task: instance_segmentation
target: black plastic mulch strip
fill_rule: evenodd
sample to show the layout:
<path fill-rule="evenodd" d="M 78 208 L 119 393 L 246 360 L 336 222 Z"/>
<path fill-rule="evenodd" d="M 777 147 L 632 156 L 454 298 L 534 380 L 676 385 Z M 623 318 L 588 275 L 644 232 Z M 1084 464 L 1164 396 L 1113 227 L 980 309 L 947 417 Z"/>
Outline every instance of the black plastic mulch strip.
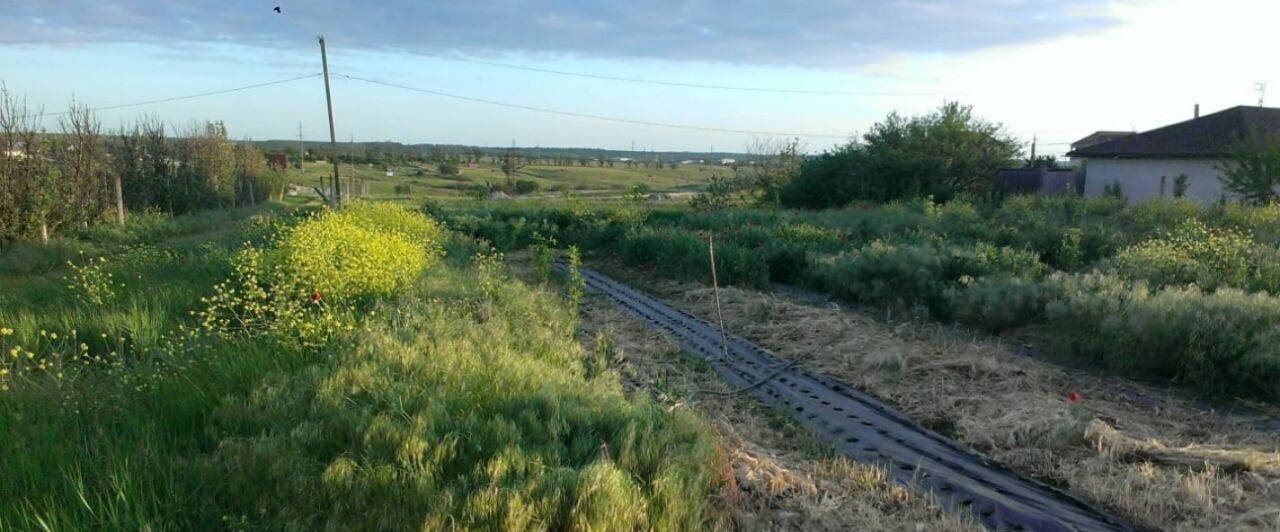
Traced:
<path fill-rule="evenodd" d="M 1101 512 L 1061 491 L 1022 476 L 917 423 L 878 400 L 838 380 L 790 366 L 785 361 L 738 336 L 730 335 L 727 360 L 722 346 L 719 328 L 587 268 L 581 271 L 589 290 L 606 295 L 638 316 L 679 338 L 688 350 L 707 359 L 718 374 L 731 385 L 790 413 L 796 420 L 854 460 L 885 466 L 895 481 L 935 496 L 944 509 L 974 515 L 984 526 L 996 530 L 1066 531 L 1073 530 L 1132 530 L 1131 524 Z"/>

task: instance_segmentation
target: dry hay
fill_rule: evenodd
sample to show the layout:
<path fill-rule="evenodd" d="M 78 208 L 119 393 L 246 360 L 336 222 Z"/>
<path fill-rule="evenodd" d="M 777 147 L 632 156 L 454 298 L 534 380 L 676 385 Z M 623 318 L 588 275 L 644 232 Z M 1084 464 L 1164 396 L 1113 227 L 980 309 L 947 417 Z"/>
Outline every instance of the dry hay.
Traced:
<path fill-rule="evenodd" d="M 1173 530 L 1280 529 L 1280 437 L 1252 425 L 1203 411 L 1185 399 L 1131 382 L 1122 387 L 1162 398 L 1158 406 L 1136 401 L 1113 385 L 1117 379 L 1086 378 L 1055 365 L 1014 354 L 1008 345 L 932 323 L 889 323 L 830 304 L 814 304 L 758 291 L 722 288 L 721 299 L 728 328 L 787 359 L 837 377 L 878 396 L 929 427 L 949 435 L 1019 471 L 1059 487 L 1145 527 Z M 613 267 L 611 272 L 666 298 L 668 302 L 702 317 L 715 316 L 711 290 L 699 284 L 649 280 Z M 1084 397 L 1078 404 L 1067 399 L 1072 390 Z"/>
<path fill-rule="evenodd" d="M 928 499 L 891 482 L 883 469 L 859 464 L 838 456 L 797 425 L 749 397 L 698 393 L 710 390 L 726 392 L 731 389 L 704 363 L 680 352 L 679 345 L 663 332 L 657 331 L 609 301 L 590 296 L 583 301 L 580 339 L 589 352 L 607 346 L 613 353 L 604 354 L 613 364 L 629 393 L 646 393 L 670 409 L 689 408 L 712 421 L 721 437 L 727 459 L 722 503 L 727 517 L 721 528 L 753 530 L 889 530 L 916 531 L 979 530 L 972 522 L 944 513 Z"/>

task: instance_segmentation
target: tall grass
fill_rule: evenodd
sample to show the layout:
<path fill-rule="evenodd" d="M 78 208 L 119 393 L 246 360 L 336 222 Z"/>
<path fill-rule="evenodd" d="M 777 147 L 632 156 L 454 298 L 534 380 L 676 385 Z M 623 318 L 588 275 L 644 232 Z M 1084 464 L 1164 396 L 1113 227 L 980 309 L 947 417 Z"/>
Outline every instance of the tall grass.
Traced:
<path fill-rule="evenodd" d="M 349 211 L 245 229 L 210 242 L 171 241 L 112 256 L 100 266 L 113 276 L 93 274 L 17 294 L 0 307 L 0 344 L 5 358 L 0 410 L 0 529 L 117 530 L 261 529 L 266 530 L 451 528 L 510 529 L 692 529 L 717 520 L 711 496 L 719 487 L 720 460 L 717 442 L 704 421 L 623 396 L 615 373 L 588 374 L 574 336 L 575 315 L 558 295 L 505 278 L 500 267 L 469 267 L 465 256 L 438 262 L 442 241 L 429 220 L 395 207 L 356 206 Z M 306 225 L 337 220 L 370 239 L 415 243 L 401 253 L 421 254 L 420 270 L 410 277 L 380 261 L 362 262 L 360 272 L 386 282 L 349 285 L 351 298 L 307 297 L 307 276 L 277 277 L 262 269 L 233 269 L 238 257 L 277 254 L 280 244 L 307 238 Z M 280 326 L 226 327 L 205 318 L 263 306 L 259 322 L 286 322 Z M 478 246 L 464 238 L 442 244 L 450 252 L 469 252 Z M 104 294 L 77 285 L 101 282 L 110 296 L 77 298 L 75 294 Z M 363 250 L 362 246 L 319 248 L 338 255 Z M 257 252 L 240 248 L 247 239 Z"/>

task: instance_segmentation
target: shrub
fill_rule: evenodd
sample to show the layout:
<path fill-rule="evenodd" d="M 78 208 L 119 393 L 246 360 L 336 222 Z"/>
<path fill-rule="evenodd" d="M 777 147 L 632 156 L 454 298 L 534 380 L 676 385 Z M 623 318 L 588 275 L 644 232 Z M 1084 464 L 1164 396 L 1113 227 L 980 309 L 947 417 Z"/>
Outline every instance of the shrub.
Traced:
<path fill-rule="evenodd" d="M 826 258 L 818 262 L 813 273 L 815 282 L 826 291 L 843 298 L 881 306 L 905 308 L 923 304 L 935 318 L 949 319 L 948 291 L 959 283 L 992 274 L 1024 275 L 1033 278 L 1043 274 L 1044 267 L 1033 254 L 983 243 L 967 248 L 931 245 L 897 244 L 877 241 L 854 252 Z"/>
<path fill-rule="evenodd" d="M 1280 298 L 1262 294 L 1248 294 L 1228 287 L 1208 294 L 1195 287 L 1170 287 L 1152 293 L 1143 283 L 1130 284 L 1098 272 L 1082 276 L 1060 276 L 1064 297 L 1047 305 L 1046 331 L 1058 351 L 1141 377 L 1172 379 L 1209 393 L 1241 395 L 1271 400 L 1280 399 L 1280 350 L 1276 348 L 1280 335 Z"/>
<path fill-rule="evenodd" d="M 355 202 L 339 210 L 322 212 L 280 232 L 271 248 L 247 247 L 233 258 L 233 278 L 215 286 L 213 295 L 203 299 L 205 307 L 199 314 L 202 329 L 219 336 L 270 334 L 294 338 L 303 345 L 319 346 L 348 326 L 326 308 L 361 304 L 376 298 L 389 296 L 406 286 L 425 268 L 438 260 L 443 253 L 441 230 L 433 220 L 398 205 Z"/>
<path fill-rule="evenodd" d="M 441 176 L 457 176 L 461 174 L 461 169 L 457 164 L 450 162 L 441 162 L 438 166 L 438 171 Z"/>
<path fill-rule="evenodd" d="M 693 209 L 699 211 L 713 211 L 750 205 L 756 201 L 752 183 L 749 179 L 735 175 L 727 176 L 713 175 L 706 189 L 695 196 L 690 204 Z"/>
<path fill-rule="evenodd" d="M 539 182 L 531 180 L 517 180 L 514 185 L 513 190 L 516 194 L 520 194 L 522 195 L 537 192 L 541 187 Z"/>
<path fill-rule="evenodd" d="M 988 332 L 999 333 L 1044 321 L 1046 306 L 1061 297 L 1062 290 L 1059 283 L 1051 279 L 1032 280 L 1014 276 L 1001 275 L 992 277 L 982 277 L 947 291 L 951 317 L 960 323 Z"/>
<path fill-rule="evenodd" d="M 1250 273 L 1253 240 L 1234 229 L 1212 228 L 1193 218 L 1185 222 L 1172 231 L 1123 250 L 1114 258 L 1114 270 L 1130 280 L 1144 279 L 1154 287 L 1194 284 L 1206 290 L 1213 290 L 1220 286 L 1243 287 Z"/>
<path fill-rule="evenodd" d="M 711 279 L 710 264 L 707 241 L 702 235 L 692 232 L 666 228 L 642 231 L 620 242 L 621 255 L 626 264 L 654 268 L 675 277 L 706 282 Z M 747 248 L 720 235 L 716 239 L 715 248 L 718 279 L 723 284 L 735 284 L 747 286 L 764 286 L 769 279 L 768 266 L 764 256 L 752 249 Z"/>

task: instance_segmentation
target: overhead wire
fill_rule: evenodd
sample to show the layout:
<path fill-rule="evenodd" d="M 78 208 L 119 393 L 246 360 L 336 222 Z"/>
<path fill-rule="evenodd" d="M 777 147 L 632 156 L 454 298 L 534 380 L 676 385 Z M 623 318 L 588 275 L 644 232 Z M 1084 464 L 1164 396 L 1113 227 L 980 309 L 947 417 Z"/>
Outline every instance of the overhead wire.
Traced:
<path fill-rule="evenodd" d="M 851 135 L 828 133 L 803 133 L 742 129 L 670 123 L 608 116 L 568 111 L 466 96 L 344 74 L 334 72 L 334 76 L 362 82 L 463 101 L 482 104 L 564 116 L 627 124 L 709 132 L 717 132 L 769 136 L 848 139 Z"/>
<path fill-rule="evenodd" d="M 90 108 L 94 112 L 127 108 L 171 102 L 224 94 L 281 84 L 292 82 L 315 77 L 323 75 L 319 72 L 290 78 L 224 89 L 193 94 L 144 101 Z M 44 113 L 43 116 L 58 116 L 70 114 L 70 111 L 53 113 Z"/>
<path fill-rule="evenodd" d="M 602 80 L 688 88 L 768 93 L 837 96 L 939 96 L 956 95 L 961 93 L 892 91 L 864 91 L 807 89 L 744 86 L 740 85 L 709 84 L 631 77 L 594 74 L 520 65 L 461 57 L 439 56 L 440 59 L 451 61 L 476 64 L 508 69 L 566 76 Z"/>

